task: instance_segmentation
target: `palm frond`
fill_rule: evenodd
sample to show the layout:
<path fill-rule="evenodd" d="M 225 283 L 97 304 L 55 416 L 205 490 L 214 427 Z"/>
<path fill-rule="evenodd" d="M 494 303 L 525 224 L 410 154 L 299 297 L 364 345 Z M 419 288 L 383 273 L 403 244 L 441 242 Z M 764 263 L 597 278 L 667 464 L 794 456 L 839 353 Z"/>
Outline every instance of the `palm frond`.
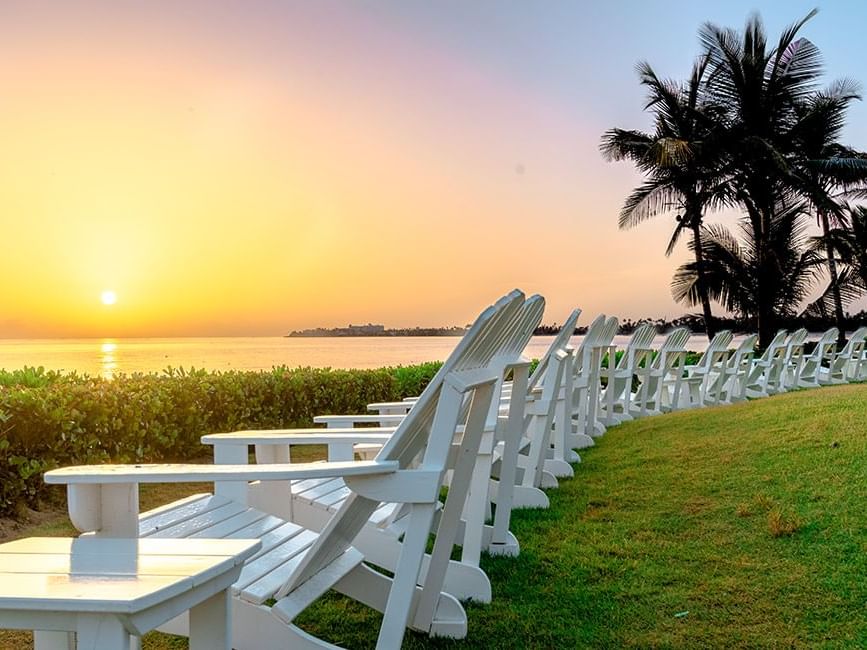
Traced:
<path fill-rule="evenodd" d="M 632 160 L 637 162 L 642 160 L 647 154 L 648 149 L 653 144 L 653 139 L 649 134 L 636 130 L 627 130 L 615 128 L 607 131 L 602 136 L 599 148 L 604 158 L 609 161 Z"/>
<path fill-rule="evenodd" d="M 681 138 L 669 137 L 662 137 L 655 140 L 648 151 L 648 155 L 652 160 L 655 167 L 674 167 L 685 164 L 694 154 L 691 146 L 689 142 Z"/>
<path fill-rule="evenodd" d="M 687 228 L 685 218 L 684 220 L 680 215 L 677 220 L 675 228 L 670 238 L 665 251 L 665 256 L 668 257 L 672 254 L 684 230 Z"/>
<path fill-rule="evenodd" d="M 619 229 L 629 229 L 654 216 L 680 208 L 680 194 L 677 189 L 666 183 L 660 183 L 654 179 L 650 179 L 632 191 L 625 201 L 620 213 L 619 224 Z"/>
<path fill-rule="evenodd" d="M 838 276 L 838 286 L 843 308 L 862 296 L 865 290 L 856 275 L 849 269 L 843 269 Z M 818 298 L 809 304 L 802 313 L 808 316 L 825 319 L 831 319 L 835 312 L 833 284 L 829 283 Z"/>

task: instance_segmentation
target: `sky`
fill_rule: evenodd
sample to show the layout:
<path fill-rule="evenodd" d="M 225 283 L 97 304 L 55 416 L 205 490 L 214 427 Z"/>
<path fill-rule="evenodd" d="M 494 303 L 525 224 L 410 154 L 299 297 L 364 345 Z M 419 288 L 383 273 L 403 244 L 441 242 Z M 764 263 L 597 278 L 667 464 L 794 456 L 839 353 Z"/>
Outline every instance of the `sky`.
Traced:
<path fill-rule="evenodd" d="M 684 246 L 668 259 L 663 254 L 674 221 L 664 216 L 628 232 L 616 229 L 619 207 L 640 178 L 628 163 L 606 163 L 597 148 L 606 128 L 650 128 L 634 66 L 645 59 L 664 77 L 683 78 L 699 51 L 697 32 L 704 21 L 740 28 L 751 11 L 760 10 L 771 38 L 818 4 L 814 2 L 724 2 L 613 0 L 598 2 L 441 1 L 259 2 L 0 2 L 0 337 L 48 337 L 278 335 L 299 328 L 373 322 L 392 327 L 465 325 L 485 306 L 514 286 L 547 297 L 546 323 L 560 322 L 578 305 L 588 321 L 599 312 L 625 317 L 681 315 L 668 290 L 672 271 L 689 255 Z M 802 31 L 825 55 L 827 78 L 849 77 L 865 82 L 867 3 L 838 0 L 826 3 Z M 867 150 L 867 108 L 860 102 L 851 112 L 844 141 Z M 117 294 L 112 306 L 100 301 L 106 290 Z"/>

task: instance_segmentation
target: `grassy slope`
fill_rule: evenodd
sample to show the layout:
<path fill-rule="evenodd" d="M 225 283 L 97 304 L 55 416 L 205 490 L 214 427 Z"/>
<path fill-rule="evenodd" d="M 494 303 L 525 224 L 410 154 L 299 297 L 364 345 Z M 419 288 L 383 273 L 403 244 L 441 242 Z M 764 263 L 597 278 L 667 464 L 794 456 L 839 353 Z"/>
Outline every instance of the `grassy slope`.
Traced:
<path fill-rule="evenodd" d="M 469 606 L 470 636 L 465 642 L 432 641 L 415 634 L 407 636 L 407 647 L 548 647 L 867 646 L 867 515 L 867 386 L 859 385 L 800 392 L 733 406 L 649 418 L 610 429 L 594 449 L 585 450 L 575 478 L 550 493 L 552 506 L 548 511 L 516 512 L 512 529 L 523 545 L 519 559 L 484 558 L 494 589 L 494 602 L 488 606 Z M 351 648 L 373 645 L 379 617 L 336 595 L 306 612 L 299 621 L 307 629 Z M 162 635 L 151 635 L 145 648 L 186 647 Z M 798 529 L 786 535 L 787 525 Z"/>

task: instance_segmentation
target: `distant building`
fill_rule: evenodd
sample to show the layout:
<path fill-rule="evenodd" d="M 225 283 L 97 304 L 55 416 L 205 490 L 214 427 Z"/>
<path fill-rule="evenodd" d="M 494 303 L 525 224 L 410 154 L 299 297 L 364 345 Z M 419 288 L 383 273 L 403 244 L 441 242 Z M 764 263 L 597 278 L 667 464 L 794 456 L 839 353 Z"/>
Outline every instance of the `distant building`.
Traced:
<path fill-rule="evenodd" d="M 349 324 L 347 329 L 350 336 L 354 335 L 359 336 L 376 336 L 383 335 L 385 331 L 384 325 L 376 324 L 369 324 L 363 325 L 355 325 Z"/>
<path fill-rule="evenodd" d="M 286 336 L 291 337 L 360 337 L 415 336 L 461 336 L 467 332 L 465 328 L 456 327 L 442 328 L 412 328 L 386 329 L 384 325 L 369 323 L 365 325 L 356 325 L 350 324 L 344 328 L 315 328 L 289 332 Z"/>

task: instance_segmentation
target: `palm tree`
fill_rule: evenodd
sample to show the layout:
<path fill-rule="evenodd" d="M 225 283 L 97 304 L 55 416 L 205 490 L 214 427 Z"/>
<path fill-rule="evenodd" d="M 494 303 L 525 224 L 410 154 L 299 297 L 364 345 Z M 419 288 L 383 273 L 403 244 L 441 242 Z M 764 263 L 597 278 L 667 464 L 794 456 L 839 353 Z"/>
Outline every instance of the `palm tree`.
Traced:
<path fill-rule="evenodd" d="M 638 65 L 640 83 L 648 88 L 648 100 L 645 108 L 653 111 L 656 130 L 651 134 L 634 130 L 612 129 L 603 134 L 600 150 L 608 160 L 631 160 L 646 176 L 646 180 L 628 196 L 620 213 L 619 225 L 621 229 L 631 228 L 652 217 L 666 213 L 676 212 L 676 225 L 666 250 L 666 256 L 671 254 L 684 230 L 691 231 L 697 276 L 696 292 L 702 308 L 706 333 L 710 340 L 715 333 L 710 300 L 704 287 L 701 230 L 705 209 L 724 203 L 726 188 L 720 151 L 716 138 L 721 109 L 704 100 L 701 89 L 705 81 L 708 57 L 697 62 L 687 83 L 681 84 L 659 78 L 648 63 Z"/>
<path fill-rule="evenodd" d="M 803 108 L 813 95 L 821 70 L 819 50 L 806 39 L 796 37 L 803 24 L 815 15 L 815 10 L 785 30 L 774 47 L 770 47 L 760 18 L 756 14 L 750 17 L 742 33 L 707 23 L 700 29 L 700 38 L 707 54 L 709 71 L 706 90 L 715 104 L 725 107 L 727 117 L 725 142 L 731 167 L 728 179 L 736 200 L 745 210 L 753 256 L 757 327 L 761 346 L 767 345 L 774 333 L 775 321 L 781 305 L 774 299 L 783 280 L 778 275 L 785 266 L 772 240 L 780 206 L 790 205 L 795 200 L 791 182 L 792 159 L 799 120 L 804 114 Z"/>
<path fill-rule="evenodd" d="M 808 239 L 806 225 L 802 217 L 806 208 L 804 201 L 790 204 L 778 204 L 763 236 L 763 257 L 749 221 L 740 223 L 741 240 L 719 224 L 704 226 L 702 244 L 704 251 L 705 273 L 704 282 L 710 297 L 743 318 L 756 319 L 768 301 L 774 313 L 780 316 L 795 316 L 798 306 L 808 295 L 816 280 L 821 260 L 820 255 L 805 245 Z M 681 265 L 676 271 L 671 286 L 673 295 L 677 301 L 692 305 L 698 304 L 699 297 L 696 287 L 698 275 L 694 262 Z M 775 267 L 770 275 L 763 276 L 759 273 L 767 268 L 769 259 L 773 259 Z"/>
<path fill-rule="evenodd" d="M 839 144 L 838 138 L 845 122 L 845 115 L 850 103 L 860 98 L 856 86 L 851 82 L 844 80 L 838 82 L 826 91 L 817 93 L 801 108 L 797 126 L 794 132 L 795 164 L 792 175 L 793 188 L 808 201 L 822 232 L 820 240 L 823 245 L 830 280 L 829 287 L 834 319 L 838 328 L 841 346 L 845 341 L 845 328 L 841 283 L 830 233 L 832 227 L 846 229 L 846 214 L 836 194 L 848 192 L 863 186 L 867 179 L 867 155 Z"/>

